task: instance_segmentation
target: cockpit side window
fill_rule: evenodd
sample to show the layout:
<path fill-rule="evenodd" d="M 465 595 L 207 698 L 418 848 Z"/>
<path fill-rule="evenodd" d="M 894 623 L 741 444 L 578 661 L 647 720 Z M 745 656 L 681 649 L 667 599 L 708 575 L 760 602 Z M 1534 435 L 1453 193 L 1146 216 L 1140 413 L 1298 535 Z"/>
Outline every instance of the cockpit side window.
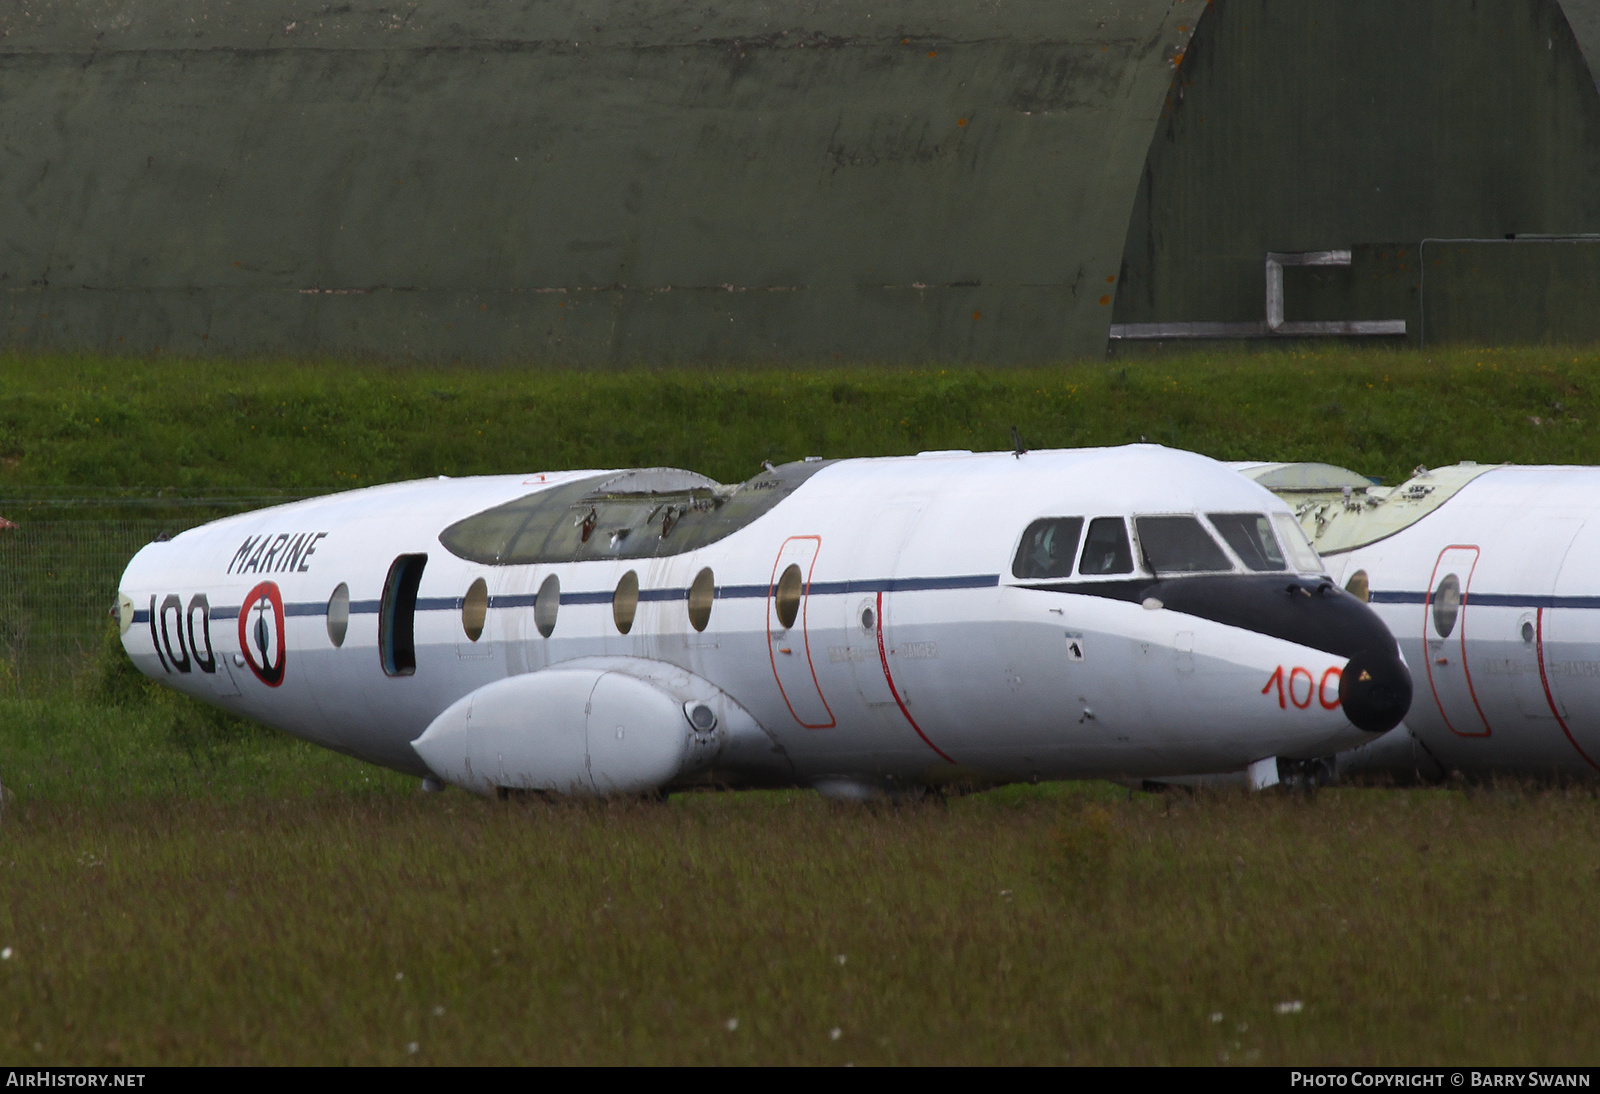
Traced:
<path fill-rule="evenodd" d="M 1075 559 L 1084 521 L 1081 517 L 1039 519 L 1030 524 L 1024 534 L 1013 563 L 1014 577 L 1026 579 L 1064 579 L 1070 577 Z"/>
<path fill-rule="evenodd" d="M 1287 568 L 1284 556 L 1272 531 L 1271 524 L 1264 515 L 1255 513 L 1210 513 L 1208 518 L 1230 548 L 1236 553 L 1247 568 L 1253 571 L 1283 571 Z"/>
<path fill-rule="evenodd" d="M 1273 514 L 1273 521 L 1280 537 L 1288 553 L 1290 563 L 1296 571 L 1321 573 L 1326 571 L 1319 557 L 1299 524 L 1292 515 L 1285 513 Z"/>
<path fill-rule="evenodd" d="M 1100 517 L 1090 523 L 1079 568 L 1080 576 L 1133 573 L 1132 554 L 1124 520 L 1119 517 Z"/>
<path fill-rule="evenodd" d="M 1225 553 L 1195 517 L 1186 515 L 1176 516 L 1139 516 L 1134 520 L 1146 562 L 1156 574 L 1226 571 L 1234 569 Z"/>

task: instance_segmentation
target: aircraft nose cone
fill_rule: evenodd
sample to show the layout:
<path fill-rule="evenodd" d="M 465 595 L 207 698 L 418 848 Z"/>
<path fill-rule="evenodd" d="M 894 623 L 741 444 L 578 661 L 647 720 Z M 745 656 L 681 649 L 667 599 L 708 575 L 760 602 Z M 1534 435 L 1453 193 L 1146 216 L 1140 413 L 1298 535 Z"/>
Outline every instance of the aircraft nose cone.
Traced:
<path fill-rule="evenodd" d="M 1407 668 L 1394 653 L 1362 650 L 1350 658 L 1340 678 L 1339 694 L 1343 710 L 1350 722 L 1362 730 L 1374 733 L 1386 732 L 1399 724 L 1408 711 L 1412 698 L 1412 682 Z"/>
<path fill-rule="evenodd" d="M 1329 578 L 1309 579 L 1272 574 L 1203 576 L 1166 580 L 1144 591 L 1144 596 L 1157 598 L 1166 608 L 1292 642 L 1349 660 L 1340 680 L 1340 696 L 1345 715 L 1354 726 L 1371 733 L 1385 732 L 1398 724 L 1409 710 L 1413 692 L 1410 674 L 1400 658 L 1391 632 L 1367 604 L 1340 590 Z"/>

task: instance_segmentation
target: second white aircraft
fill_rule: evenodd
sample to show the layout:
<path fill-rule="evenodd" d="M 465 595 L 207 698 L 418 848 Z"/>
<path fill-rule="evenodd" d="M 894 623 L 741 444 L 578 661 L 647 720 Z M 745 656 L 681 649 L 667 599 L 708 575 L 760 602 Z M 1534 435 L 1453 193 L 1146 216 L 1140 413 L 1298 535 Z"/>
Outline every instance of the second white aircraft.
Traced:
<path fill-rule="evenodd" d="M 1246 475 L 1273 488 L 1292 504 L 1336 580 L 1373 607 L 1397 636 L 1419 693 L 1402 727 L 1369 745 L 1329 761 L 1342 773 L 1385 773 L 1403 779 L 1440 779 L 1455 770 L 1478 776 L 1497 774 L 1592 778 L 1600 776 L 1600 467 L 1464 465 L 1418 471 L 1400 487 L 1382 488 L 1350 471 L 1319 464 L 1238 464 Z"/>

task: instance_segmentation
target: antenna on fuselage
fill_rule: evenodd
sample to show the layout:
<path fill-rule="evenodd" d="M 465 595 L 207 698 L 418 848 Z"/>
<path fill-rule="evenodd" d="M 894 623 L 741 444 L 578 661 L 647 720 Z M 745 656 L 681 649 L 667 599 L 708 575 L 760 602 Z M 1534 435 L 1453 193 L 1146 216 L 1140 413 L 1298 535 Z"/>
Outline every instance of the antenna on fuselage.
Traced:
<path fill-rule="evenodd" d="M 1020 457 L 1028 451 L 1024 445 L 1019 432 L 1018 428 L 1014 425 L 1011 429 L 1012 436 L 1014 444 L 1014 457 L 1020 459 Z"/>

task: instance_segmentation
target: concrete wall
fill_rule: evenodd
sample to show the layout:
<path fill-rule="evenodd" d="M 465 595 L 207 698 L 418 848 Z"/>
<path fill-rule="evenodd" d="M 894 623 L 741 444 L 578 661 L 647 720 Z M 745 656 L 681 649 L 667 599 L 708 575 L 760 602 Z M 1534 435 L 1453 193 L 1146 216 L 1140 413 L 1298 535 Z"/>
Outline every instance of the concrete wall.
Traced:
<path fill-rule="evenodd" d="M 1103 355 L 1110 322 L 1261 320 L 1265 252 L 1357 248 L 1372 271 L 1291 270 L 1285 275 L 1291 319 L 1394 319 L 1425 308 L 1399 255 L 1425 237 L 1600 232 L 1600 94 L 1585 56 L 1600 57 L 1600 0 L 1071 0 L 1046 5 L 953 0 L 746 0 L 724 7 L 677 0 L 349 0 L 26 0 L 0 10 L 0 346 L 221 355 L 349 353 L 494 362 L 1050 361 Z M 1584 250 L 1477 257 L 1460 271 L 1473 307 L 1428 309 L 1434 335 L 1516 338 L 1589 331 L 1569 314 L 1600 273 Z M 1539 301 L 1546 318 L 1529 328 L 1527 302 Z"/>
<path fill-rule="evenodd" d="M 182 354 L 356 353 L 483 361 L 626 362 L 880 360 L 1018 361 L 1102 355 L 1137 182 L 1174 69 L 1204 0 L 1074 0 L 1046 5 L 943 0 L 693 3 L 682 0 L 353 0 L 336 6 L 292 0 L 27 0 L 0 16 L 0 345 Z"/>

